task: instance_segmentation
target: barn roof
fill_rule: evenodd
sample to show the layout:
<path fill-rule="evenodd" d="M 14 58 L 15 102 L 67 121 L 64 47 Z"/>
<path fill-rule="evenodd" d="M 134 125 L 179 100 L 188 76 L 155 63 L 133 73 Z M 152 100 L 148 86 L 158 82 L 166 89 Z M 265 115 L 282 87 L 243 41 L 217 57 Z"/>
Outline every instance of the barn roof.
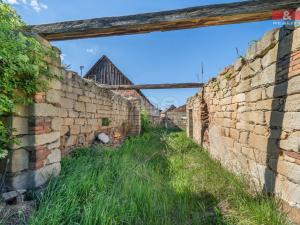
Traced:
<path fill-rule="evenodd" d="M 127 77 L 125 75 L 106 55 L 103 55 L 89 70 L 84 77 L 84 78 L 96 80 L 97 82 L 101 84 L 114 85 L 133 85 L 134 83 Z M 154 107 L 153 105 L 140 90 L 136 91 L 150 104 Z"/>

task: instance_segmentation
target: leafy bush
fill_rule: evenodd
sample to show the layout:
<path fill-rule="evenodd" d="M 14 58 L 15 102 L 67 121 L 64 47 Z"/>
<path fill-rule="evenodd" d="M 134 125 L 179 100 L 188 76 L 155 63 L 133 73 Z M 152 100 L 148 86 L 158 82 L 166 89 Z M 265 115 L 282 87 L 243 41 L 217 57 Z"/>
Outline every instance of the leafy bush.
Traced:
<path fill-rule="evenodd" d="M 15 11 L 11 9 L 9 5 L 0 0 L 0 54 L 0 117 L 6 116 L 13 113 L 17 104 L 28 104 L 32 102 L 32 94 L 43 91 L 47 88 L 48 80 L 55 78 L 56 76 L 51 74 L 45 60 L 47 58 L 57 57 L 55 51 L 51 48 L 44 46 L 35 38 L 33 34 L 25 33 L 25 25 Z M 0 158 L 4 156 L 7 148 L 14 141 L 11 136 L 9 128 L 2 122 L 0 122 Z M 43 80 L 41 75 L 44 75 Z"/>
<path fill-rule="evenodd" d="M 153 125 L 148 114 L 145 110 L 142 110 L 141 113 L 141 128 L 142 132 L 146 132 L 151 130 L 153 127 Z"/>

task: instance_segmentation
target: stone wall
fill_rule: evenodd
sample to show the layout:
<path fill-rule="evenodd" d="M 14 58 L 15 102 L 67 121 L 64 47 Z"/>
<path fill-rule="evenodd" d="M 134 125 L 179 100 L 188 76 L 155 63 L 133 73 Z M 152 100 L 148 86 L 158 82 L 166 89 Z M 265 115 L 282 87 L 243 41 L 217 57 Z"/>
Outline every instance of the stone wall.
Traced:
<path fill-rule="evenodd" d="M 118 90 L 114 92 L 128 99 L 129 99 L 133 98 L 140 99 L 141 103 L 141 109 L 146 111 L 151 118 L 151 119 L 155 120 L 159 115 L 160 113 L 158 108 L 157 108 L 149 102 L 149 101 L 144 95 L 139 92 L 135 90 Z"/>
<path fill-rule="evenodd" d="M 61 67 L 61 63 L 59 59 L 48 59 L 49 67 L 52 73 L 62 76 L 62 80 L 57 80 L 51 82 L 47 91 L 35 95 L 33 99 L 34 103 L 28 106 L 19 106 L 16 112 L 12 117 L 2 118 L 7 124 L 16 130 L 13 135 L 18 139 L 18 143 L 11 147 L 8 157 L 0 163 L 0 175 L 6 174 L 5 182 L 7 190 L 21 189 L 25 189 L 37 187 L 48 181 L 49 177 L 58 175 L 61 169 L 60 165 L 61 155 L 69 153 L 71 149 L 81 146 L 87 146 L 92 143 L 95 137 L 98 133 L 103 132 L 111 136 L 113 142 L 117 142 L 128 135 L 139 135 L 141 125 L 140 116 L 140 99 L 134 99 L 129 100 L 116 94 L 111 91 L 102 89 L 93 82 L 82 78 L 74 72 L 67 71 Z"/>
<path fill-rule="evenodd" d="M 200 144 L 207 148 L 211 155 L 231 170 L 248 178 L 253 187 L 258 188 L 270 193 L 275 193 L 289 205 L 292 213 L 299 216 L 300 202 L 300 28 L 283 28 L 273 30 L 265 34 L 262 39 L 252 44 L 248 50 L 245 57 L 240 57 L 235 63 L 224 70 L 215 78 L 209 81 L 197 95 L 189 99 L 187 105 L 187 134 Z"/>
<path fill-rule="evenodd" d="M 186 109 L 185 105 L 180 107 L 179 107 L 170 111 L 167 111 L 165 115 L 171 126 L 182 129 L 186 129 L 186 124 L 187 120 L 186 113 Z"/>
<path fill-rule="evenodd" d="M 140 100 L 134 98 L 129 100 L 111 91 L 103 89 L 98 86 L 92 81 L 83 79 L 75 73 L 71 72 L 67 72 L 62 82 L 62 87 L 60 93 L 55 93 L 60 96 L 61 108 L 60 110 L 61 126 L 60 134 L 61 138 L 61 148 L 65 153 L 77 146 L 85 146 L 93 142 L 97 133 L 103 132 L 110 135 L 113 142 L 119 142 L 122 138 L 128 134 L 139 134 L 139 124 L 140 126 L 139 115 L 140 108 L 139 104 Z M 108 120 L 108 124 L 104 124 L 104 120 Z"/>

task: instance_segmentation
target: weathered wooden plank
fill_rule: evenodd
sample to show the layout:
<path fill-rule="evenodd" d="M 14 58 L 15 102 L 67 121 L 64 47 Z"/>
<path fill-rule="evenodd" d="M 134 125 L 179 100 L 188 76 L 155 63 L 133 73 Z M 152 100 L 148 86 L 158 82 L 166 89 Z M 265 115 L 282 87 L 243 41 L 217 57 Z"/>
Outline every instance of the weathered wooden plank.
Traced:
<path fill-rule="evenodd" d="M 84 20 L 70 21 L 49 24 L 35 25 L 30 27 L 34 32 L 38 33 L 49 41 L 97 37 L 118 35 L 122 35 L 144 33 L 155 31 L 165 31 L 219 25 L 267 20 L 272 19 L 272 10 L 283 9 L 293 9 L 300 6 L 300 0 L 253 0 L 247 1 L 223 4 L 219 4 L 195 7 L 187 8 L 176 10 L 140 14 L 127 16 L 98 18 Z"/>
<path fill-rule="evenodd" d="M 185 88 L 198 88 L 203 87 L 203 83 L 171 83 L 167 84 L 152 84 L 134 85 L 108 85 L 98 84 L 103 88 L 113 90 L 131 90 L 150 89 L 166 89 Z"/>

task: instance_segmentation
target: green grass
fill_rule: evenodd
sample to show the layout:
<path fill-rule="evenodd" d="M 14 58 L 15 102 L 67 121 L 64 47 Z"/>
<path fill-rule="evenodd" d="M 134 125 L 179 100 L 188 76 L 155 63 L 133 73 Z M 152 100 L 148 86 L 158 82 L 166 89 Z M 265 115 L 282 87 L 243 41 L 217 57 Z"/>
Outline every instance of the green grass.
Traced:
<path fill-rule="evenodd" d="M 202 150 L 182 133 L 166 133 L 160 130 L 155 130 L 150 133 L 145 133 L 141 136 L 127 140 L 123 146 L 116 150 L 108 149 L 104 151 L 92 151 L 88 149 L 81 149 L 76 152 L 75 156 L 64 159 L 62 165 L 62 173 L 59 177 L 52 180 L 39 202 L 39 207 L 35 214 L 31 217 L 30 224 L 44 225 L 64 224 L 103 225 L 109 224 L 148 225 L 199 224 L 204 225 L 219 224 L 276 225 L 289 223 L 284 215 L 279 211 L 275 200 L 262 196 L 254 196 L 247 191 L 248 187 L 243 181 L 224 169 L 217 163 L 210 158 L 206 151 Z"/>

